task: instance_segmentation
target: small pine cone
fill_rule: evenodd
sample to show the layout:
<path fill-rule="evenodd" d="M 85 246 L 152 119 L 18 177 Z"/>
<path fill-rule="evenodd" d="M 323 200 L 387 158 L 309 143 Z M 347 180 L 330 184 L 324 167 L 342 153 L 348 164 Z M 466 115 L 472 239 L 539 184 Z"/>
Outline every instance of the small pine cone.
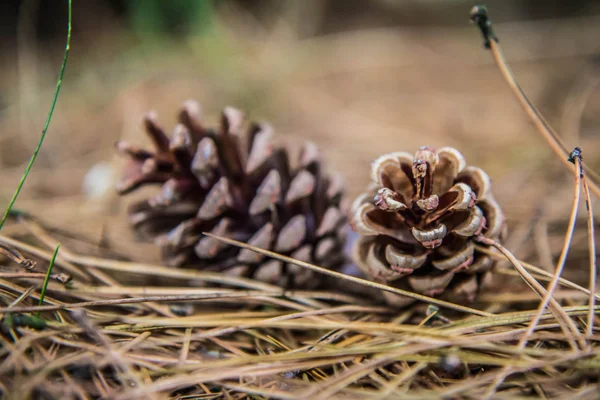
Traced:
<path fill-rule="evenodd" d="M 215 129 L 205 127 L 202 121 L 200 104 L 188 100 L 183 107 L 170 139 L 151 113 L 145 117 L 145 127 L 156 151 L 148 151 L 125 142 L 117 142 L 117 150 L 128 158 L 123 177 L 117 188 L 119 194 L 126 194 L 146 184 L 160 184 L 162 188 L 158 195 L 132 205 L 129 211 L 130 221 L 137 232 L 149 239 L 154 239 L 160 248 L 163 260 L 167 265 L 199 268 L 212 271 L 228 271 L 236 275 L 251 277 L 288 287 L 314 287 L 319 282 L 310 270 L 268 258 L 249 250 L 242 250 L 205 236 L 201 232 L 210 232 L 328 268 L 338 268 L 343 261 L 345 211 L 341 209 L 343 202 L 343 183 L 339 175 L 329 175 L 322 172 L 321 158 L 315 144 L 305 143 L 296 165 L 290 164 L 286 150 L 273 144 L 273 130 L 268 124 L 250 124 L 247 134 L 243 135 L 244 115 L 234 108 L 226 108 L 222 113 L 219 127 Z"/>
<path fill-rule="evenodd" d="M 358 266 L 375 281 L 390 284 L 399 288 L 431 296 L 440 296 L 451 301 L 462 302 L 472 301 L 479 290 L 490 277 L 489 272 L 495 263 L 491 258 L 475 249 L 473 238 L 479 234 L 497 240 L 504 236 L 506 227 L 503 215 L 490 190 L 490 179 L 484 171 L 475 167 L 466 167 L 464 157 L 454 148 L 443 148 L 438 151 L 428 147 L 421 147 L 414 157 L 404 151 L 383 155 L 374 161 L 371 168 L 371 177 L 373 182 L 365 193 L 358 197 L 352 205 L 350 221 L 352 228 L 361 235 L 353 246 L 353 257 Z M 404 306 L 413 302 L 410 298 L 385 292 L 386 299 L 391 305 Z"/>

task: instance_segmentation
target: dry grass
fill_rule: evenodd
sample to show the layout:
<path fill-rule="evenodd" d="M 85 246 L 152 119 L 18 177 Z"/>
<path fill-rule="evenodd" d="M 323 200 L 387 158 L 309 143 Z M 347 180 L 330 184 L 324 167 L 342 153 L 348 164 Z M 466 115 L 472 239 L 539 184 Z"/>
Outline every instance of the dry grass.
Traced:
<path fill-rule="evenodd" d="M 77 61 L 78 48 L 75 42 L 71 56 L 78 75 L 67 75 L 49 138 L 17 206 L 34 214 L 14 219 L 3 229 L 0 244 L 36 262 L 34 270 L 23 269 L 18 258 L 0 258 L 0 298 L 3 315 L 0 356 L 0 388 L 7 398 L 178 398 L 182 399 L 295 398 L 300 399 L 423 398 L 597 398 L 600 363 L 598 298 L 594 286 L 595 225 L 589 215 L 571 206 L 573 189 L 583 184 L 585 197 L 591 203 L 584 179 L 578 181 L 560 164 L 528 122 L 472 28 L 378 29 L 300 39 L 285 18 L 271 31 L 263 31 L 239 10 L 225 10 L 217 46 L 197 40 L 162 48 L 158 62 L 146 62 L 155 52 L 124 59 Z M 112 142 L 126 136 L 139 143 L 138 123 L 145 110 L 154 108 L 168 122 L 180 101 L 193 96 L 206 106 L 206 114 L 216 116 L 222 105 L 235 104 L 271 121 L 285 141 L 315 140 L 323 149 L 331 166 L 345 173 L 352 197 L 366 184 L 369 160 L 391 148 L 410 151 L 423 144 L 458 146 L 470 162 L 486 169 L 494 179 L 494 190 L 509 219 L 510 236 L 500 253 L 484 242 L 481 247 L 498 258 L 497 291 L 482 294 L 477 303 L 458 310 L 451 305 L 427 306 L 428 298 L 408 310 L 394 310 L 345 290 L 349 283 L 337 275 L 334 289 L 307 292 L 289 291 L 264 283 L 217 273 L 160 267 L 153 245 L 134 242 L 122 218 L 124 202 L 108 190 L 92 195 L 81 191 L 81 181 L 92 165 L 112 159 Z M 495 27 L 520 83 L 558 130 L 568 149 L 580 145 L 590 169 L 599 171 L 597 126 L 600 97 L 595 89 L 600 75 L 586 57 L 599 51 L 598 44 L 580 38 L 600 36 L 597 16 L 568 20 L 502 24 Z M 37 139 L 38 116 L 45 115 L 48 86 L 32 97 L 18 90 L 30 83 L 17 81 L 9 90 L 21 103 L 8 108 L 0 120 L 0 196 L 8 198 Z M 58 241 L 62 245 L 43 306 L 37 306 L 46 269 Z M 107 46 L 120 34 L 97 38 L 97 47 Z M 554 275 L 557 260 L 564 262 L 564 276 Z M 32 79 L 36 71 L 24 70 L 18 79 Z M 114 175 L 119 168 L 118 160 L 105 164 Z M 60 272 L 73 277 L 67 285 L 58 280 Z M 597 211 L 597 199 L 588 209 Z"/>
<path fill-rule="evenodd" d="M 54 267 L 75 277 L 68 285 L 51 281 L 44 306 L 36 306 L 42 274 L 7 275 L 6 266 L 0 279 L 1 295 L 7 306 L 0 311 L 13 319 L 3 318 L 0 380 L 4 393 L 19 393 L 19 397 L 86 398 L 100 397 L 125 399 L 138 398 L 238 398 L 248 396 L 279 398 L 437 398 L 442 397 L 481 398 L 494 382 L 498 383 L 496 398 L 515 398 L 531 396 L 593 398 L 598 389 L 597 378 L 600 368 L 599 335 L 586 333 L 589 291 L 564 279 L 558 282 L 569 291 L 557 290 L 554 299 L 571 305 L 558 306 L 569 319 L 580 339 L 574 347 L 569 347 L 569 335 L 560 330 L 565 320 L 556 320 L 551 312 L 543 312 L 528 338 L 528 346 L 519 345 L 527 330 L 527 325 L 535 315 L 535 295 L 517 284 L 502 292 L 483 295 L 472 314 L 455 312 L 450 308 L 415 308 L 403 311 L 394 310 L 342 293 L 327 291 L 284 291 L 280 288 L 253 280 L 191 270 L 171 270 L 165 267 L 77 255 L 64 245 Z M 42 270 L 52 256 L 55 239 L 41 224 L 27 218 L 20 218 L 19 226 L 30 233 L 35 245 L 1 236 L 0 243 L 31 255 Z M 122 284 L 108 276 L 144 276 L 146 280 L 170 280 L 166 285 L 140 286 Z M 542 283 L 550 279 L 550 273 L 526 265 Z M 501 267 L 500 274 L 513 272 L 510 267 Z M 503 382 L 497 382 L 498 376 L 509 375 Z M 39 321 L 33 317 L 38 310 L 42 312 Z M 13 274 L 23 269 L 13 266 Z"/>

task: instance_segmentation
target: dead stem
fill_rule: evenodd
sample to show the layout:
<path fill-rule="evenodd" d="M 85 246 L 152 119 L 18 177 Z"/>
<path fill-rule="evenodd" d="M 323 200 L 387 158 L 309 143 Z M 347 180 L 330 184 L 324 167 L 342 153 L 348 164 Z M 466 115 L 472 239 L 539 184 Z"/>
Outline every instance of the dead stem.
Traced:
<path fill-rule="evenodd" d="M 488 18 L 487 11 L 484 7 L 479 6 L 475 6 L 471 12 L 471 18 L 478 24 L 485 38 L 486 47 L 490 49 L 494 60 L 502 75 L 522 107 L 529 117 L 539 132 L 549 145 L 552 150 L 558 157 L 565 166 L 575 173 L 578 173 L 577 168 L 568 161 L 569 150 L 562 140 L 527 97 L 518 83 L 505 58 L 501 47 L 497 39 L 492 33 L 491 22 Z M 591 179 L 590 186 L 592 190 L 596 195 L 600 196 L 600 188 L 598 184 L 600 177 L 592 170 L 588 166 L 584 164 L 585 171 Z"/>
<path fill-rule="evenodd" d="M 579 206 L 581 191 L 581 179 L 583 175 L 583 169 L 581 165 L 581 156 L 579 151 L 574 158 L 575 167 L 575 174 L 574 197 L 567 229 L 561 253 L 555 269 L 554 275 L 547 288 L 544 296 L 533 319 L 530 322 L 527 329 L 519 341 L 517 346 L 520 351 L 525 347 L 530 337 L 540 320 L 541 316 L 552 298 L 559 279 L 562 273 L 571 244 Z M 510 367 L 506 367 L 497 377 L 490 386 L 484 397 L 486 399 L 492 398 L 498 387 L 511 372 Z"/>

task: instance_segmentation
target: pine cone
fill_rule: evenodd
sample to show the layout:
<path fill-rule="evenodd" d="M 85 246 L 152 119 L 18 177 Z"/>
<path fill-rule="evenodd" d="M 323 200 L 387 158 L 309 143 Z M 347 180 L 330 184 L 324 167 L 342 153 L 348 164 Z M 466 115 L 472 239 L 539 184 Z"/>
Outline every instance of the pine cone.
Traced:
<path fill-rule="evenodd" d="M 163 186 L 158 195 L 132 205 L 128 213 L 133 227 L 146 238 L 153 239 L 160 247 L 163 260 L 168 265 L 200 268 L 213 271 L 227 270 L 234 274 L 259 279 L 289 287 L 313 287 L 317 282 L 311 271 L 270 259 L 249 250 L 241 250 L 201 234 L 207 231 L 329 268 L 337 268 L 343 260 L 345 214 L 342 210 L 343 184 L 340 175 L 328 175 L 322 172 L 320 153 L 314 144 L 306 142 L 295 165 L 290 164 L 287 150 L 272 143 L 273 130 L 268 124 L 251 124 L 246 135 L 242 134 L 244 122 L 243 113 L 233 108 L 226 108 L 222 113 L 220 125 L 217 129 L 206 128 L 201 121 L 201 109 L 198 103 L 187 101 L 179 114 L 179 120 L 170 139 L 158 124 L 153 113 L 145 117 L 145 128 L 156 150 L 148 151 L 125 142 L 117 142 L 117 150 L 128 157 L 123 178 L 116 188 L 120 194 L 126 194 L 146 184 L 158 184 Z"/>
<path fill-rule="evenodd" d="M 390 284 L 399 288 L 431 296 L 439 296 L 455 302 L 472 301 L 489 274 L 494 262 L 491 258 L 475 249 L 473 238 L 479 234 L 498 240 L 504 236 L 505 224 L 502 212 L 491 194 L 489 176 L 482 170 L 475 167 L 466 167 L 464 157 L 454 148 L 443 148 L 438 151 L 428 147 L 421 147 L 414 157 L 404 151 L 383 155 L 374 161 L 371 168 L 372 183 L 366 192 L 356 199 L 351 209 L 351 227 L 361 235 L 353 246 L 353 257 L 360 268 L 375 281 Z M 410 298 L 385 292 L 386 299 L 391 305 L 402 306 L 412 303 Z"/>

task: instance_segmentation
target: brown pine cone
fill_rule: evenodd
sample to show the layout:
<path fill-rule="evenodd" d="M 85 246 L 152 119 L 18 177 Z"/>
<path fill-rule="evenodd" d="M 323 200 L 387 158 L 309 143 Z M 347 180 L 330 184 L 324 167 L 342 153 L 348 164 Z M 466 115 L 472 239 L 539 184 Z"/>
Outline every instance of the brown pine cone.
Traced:
<path fill-rule="evenodd" d="M 214 271 L 228 270 L 233 274 L 255 278 L 289 287 L 314 287 L 318 281 L 311 271 L 270 259 L 249 250 L 242 250 L 202 235 L 206 231 L 241 241 L 328 268 L 337 268 L 343 261 L 345 212 L 341 208 L 343 193 L 343 183 L 339 175 L 329 175 L 322 172 L 321 156 L 313 143 L 305 144 L 296 163 L 290 164 L 287 150 L 272 143 L 273 130 L 268 124 L 250 124 L 247 134 L 243 134 L 244 116 L 235 108 L 226 108 L 222 113 L 220 125 L 217 129 L 206 128 L 202 122 L 200 105 L 190 100 L 184 104 L 170 139 L 151 113 L 145 117 L 145 127 L 156 151 L 148 151 L 125 142 L 117 142 L 117 150 L 128 157 L 123 178 L 116 189 L 122 195 L 148 184 L 163 185 L 157 196 L 131 205 L 129 213 L 132 226 L 146 238 L 154 239 L 160 248 L 164 262 L 172 266 L 194 267 Z"/>
<path fill-rule="evenodd" d="M 475 250 L 473 238 L 480 234 L 498 240 L 504 235 L 505 223 L 503 215 L 491 192 L 489 176 L 482 170 L 475 167 L 467 167 L 463 156 L 454 148 L 443 148 L 438 151 L 428 147 L 421 147 L 414 157 L 404 151 L 383 155 L 374 161 L 371 168 L 371 177 L 373 182 L 365 193 L 358 197 L 352 205 L 350 222 L 353 229 L 361 235 L 353 246 L 353 257 L 358 266 L 373 280 L 389 284 L 399 288 L 431 296 L 440 296 L 451 301 L 460 302 L 472 301 L 484 283 L 494 263 L 490 257 Z M 391 305 L 402 306 L 412 303 L 413 299 L 384 292 L 386 299 Z"/>

